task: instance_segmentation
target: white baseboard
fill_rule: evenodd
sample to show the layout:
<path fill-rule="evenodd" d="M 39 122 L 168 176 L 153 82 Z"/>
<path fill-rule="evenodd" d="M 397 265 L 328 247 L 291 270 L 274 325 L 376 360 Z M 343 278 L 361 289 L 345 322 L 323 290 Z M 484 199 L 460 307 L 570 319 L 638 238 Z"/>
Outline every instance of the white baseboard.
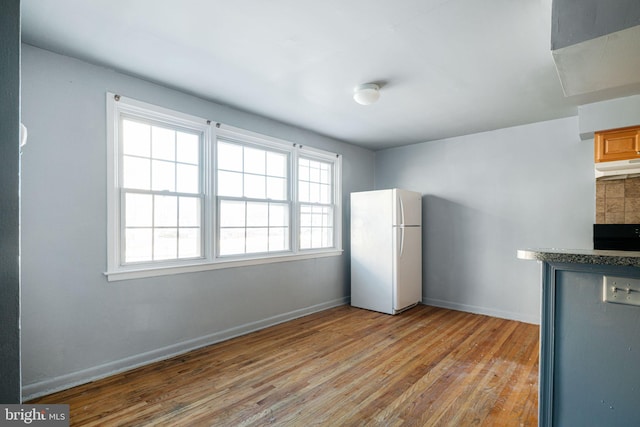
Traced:
<path fill-rule="evenodd" d="M 71 373 L 25 385 L 22 387 L 23 402 L 31 399 L 93 381 L 158 361 L 163 360 L 203 347 L 246 334 L 310 314 L 349 303 L 349 296 L 292 311 L 235 327 L 205 336 L 174 344 L 166 347 L 135 355 Z"/>
<path fill-rule="evenodd" d="M 436 299 L 427 298 L 423 298 L 423 304 L 438 307 L 484 315 L 506 319 L 519 321 L 532 324 L 540 325 L 540 316 L 527 315 L 527 314 L 498 310 L 491 308 L 465 304 Z"/>

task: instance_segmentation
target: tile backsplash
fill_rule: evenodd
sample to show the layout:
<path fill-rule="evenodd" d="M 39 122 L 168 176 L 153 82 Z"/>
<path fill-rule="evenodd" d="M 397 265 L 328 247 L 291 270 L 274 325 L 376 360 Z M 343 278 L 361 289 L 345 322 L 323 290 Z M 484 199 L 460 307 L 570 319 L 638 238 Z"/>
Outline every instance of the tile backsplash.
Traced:
<path fill-rule="evenodd" d="M 596 181 L 596 224 L 640 224 L 640 177 L 633 178 L 611 180 L 602 180 Z"/>

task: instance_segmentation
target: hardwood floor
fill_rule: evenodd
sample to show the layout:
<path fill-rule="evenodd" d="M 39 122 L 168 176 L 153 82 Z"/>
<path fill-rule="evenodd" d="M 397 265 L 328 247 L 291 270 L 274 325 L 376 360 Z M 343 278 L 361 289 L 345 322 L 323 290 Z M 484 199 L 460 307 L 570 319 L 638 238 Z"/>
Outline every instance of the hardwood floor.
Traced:
<path fill-rule="evenodd" d="M 71 425 L 96 426 L 131 426 L 154 425 L 179 426 L 433 426 L 537 426 L 537 408 L 539 326 L 421 305 L 394 316 L 343 306 L 311 315 L 170 359 L 34 400 L 28 403 L 70 403 Z"/>

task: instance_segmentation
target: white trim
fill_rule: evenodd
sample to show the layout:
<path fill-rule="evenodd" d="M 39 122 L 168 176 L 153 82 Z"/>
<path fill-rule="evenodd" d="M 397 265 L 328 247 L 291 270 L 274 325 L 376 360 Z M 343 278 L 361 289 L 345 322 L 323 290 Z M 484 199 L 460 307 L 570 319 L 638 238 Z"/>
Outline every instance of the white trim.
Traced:
<path fill-rule="evenodd" d="M 216 246 L 214 235 L 215 229 L 215 221 L 218 214 L 214 206 L 213 196 L 215 192 L 215 150 L 213 146 L 214 130 L 212 125 L 205 138 L 201 153 L 202 157 L 201 161 L 203 168 L 203 187 L 202 189 L 204 193 L 203 208 L 202 212 L 203 216 L 201 225 L 206 229 L 202 235 L 202 247 L 204 251 L 203 255 L 206 260 L 212 260 L 215 254 Z"/>
<path fill-rule="evenodd" d="M 323 161 L 332 164 L 332 171 L 333 203 L 329 205 L 333 207 L 333 232 L 334 248 L 342 251 L 342 157 L 341 155 L 314 148 L 303 146 L 299 146 L 296 152 L 294 170 L 295 174 L 294 181 L 295 189 L 297 189 L 298 181 L 297 170 L 300 157 L 311 160 Z M 301 211 L 301 205 L 313 205 L 313 204 L 301 202 L 296 198 L 294 205 L 296 226 L 295 231 L 296 247 L 299 252 L 306 252 L 318 250 L 319 249 L 300 249 L 299 244 L 299 236 L 300 226 L 299 222 Z"/>
<path fill-rule="evenodd" d="M 337 248 L 342 248 L 342 215 L 343 211 L 342 206 L 342 156 L 336 155 L 334 166 L 334 207 L 335 205 L 334 214 L 334 241 Z"/>
<path fill-rule="evenodd" d="M 532 324 L 540 325 L 540 316 L 529 315 L 508 311 L 497 310 L 492 308 L 478 306 L 458 303 L 454 302 L 428 298 L 422 298 L 422 304 L 449 309 L 494 317 L 511 320 L 519 321 Z"/>
<path fill-rule="evenodd" d="M 276 255 L 265 255 L 258 258 L 243 258 L 239 259 L 210 262 L 196 263 L 188 265 L 168 266 L 150 266 L 145 268 L 111 271 L 103 273 L 107 276 L 108 281 L 119 281 L 169 275 L 204 271 L 267 264 L 272 263 L 296 261 L 310 259 L 337 256 L 341 256 L 344 250 L 337 250 L 332 248 L 328 250 L 303 251 L 297 254 L 287 255 L 278 254 Z"/>
<path fill-rule="evenodd" d="M 318 304 L 237 326 L 207 335 L 128 357 L 113 361 L 97 366 L 74 372 L 26 385 L 22 388 L 23 402 L 38 397 L 103 378 L 155 362 L 168 359 L 197 349 L 256 331 L 317 312 L 348 304 L 349 298 L 343 297 L 337 299 Z"/>
<path fill-rule="evenodd" d="M 200 117 L 184 113 L 134 99 L 107 92 L 107 101 L 111 101 L 119 110 L 123 110 L 137 116 L 141 116 L 154 121 L 163 121 L 168 123 L 191 128 L 195 124 L 211 128 L 210 120 Z M 117 95 L 118 99 L 114 99 Z"/>
<path fill-rule="evenodd" d="M 315 253 L 319 256 L 326 252 L 337 254 L 342 253 L 342 156 L 336 153 L 260 134 L 220 123 L 216 123 L 212 140 L 212 146 L 215 153 L 216 151 L 215 145 L 218 141 L 234 143 L 246 146 L 256 146 L 263 149 L 272 150 L 289 154 L 289 196 L 288 201 L 291 205 L 290 216 L 290 259 L 302 259 L 313 258 Z M 333 232 L 334 236 L 334 246 L 329 248 L 299 249 L 299 236 L 300 226 L 299 222 L 300 208 L 300 203 L 297 197 L 298 175 L 298 161 L 300 157 L 332 163 L 333 167 L 333 184 L 334 198 L 333 202 L 334 214 Z M 226 257 L 216 257 L 215 252 L 213 262 L 226 263 Z M 236 257 L 249 260 L 253 259 L 252 254 L 247 254 Z M 217 161 L 216 159 L 211 173 L 215 176 L 217 171 Z M 271 253 L 258 255 L 262 258 L 269 259 L 272 255 Z M 219 226 L 216 221 L 213 233 L 217 233 Z M 215 234 L 214 239 L 217 245 L 219 241 L 219 235 Z M 217 195 L 213 194 L 213 198 L 217 199 Z M 278 253 L 273 255 L 278 257 Z"/>
<path fill-rule="evenodd" d="M 122 197 L 120 186 L 122 172 L 119 163 L 121 147 L 120 120 L 122 116 L 130 115 L 136 118 L 158 122 L 178 128 L 184 128 L 199 133 L 202 138 L 200 142 L 200 179 L 202 187 L 200 195 L 203 201 L 201 229 L 202 259 L 206 260 L 210 259 L 207 243 L 209 231 L 207 220 L 211 215 L 207 201 L 210 195 L 206 192 L 210 189 L 207 184 L 208 174 L 208 163 L 205 158 L 211 139 L 211 124 L 206 119 L 163 108 L 112 93 L 107 91 L 106 95 L 107 109 L 107 195 L 107 241 L 108 251 L 107 268 L 109 272 L 128 271 L 130 266 L 124 265 L 121 258 L 123 253 L 122 243 L 123 239 L 123 229 L 120 223 L 122 211 Z M 191 262 L 177 259 L 166 263 L 160 263 L 160 266 L 166 266 L 174 262 L 182 264 Z"/>
<path fill-rule="evenodd" d="M 106 97 L 107 127 L 107 188 L 107 268 L 110 269 L 119 264 L 119 251 L 118 247 L 120 238 L 116 237 L 120 235 L 119 214 L 119 202 L 116 202 L 116 196 L 118 192 L 118 177 L 116 173 L 120 168 L 117 163 L 118 155 L 118 145 L 115 143 L 118 130 L 118 124 L 117 113 L 114 98 L 115 94 L 107 92 Z"/>

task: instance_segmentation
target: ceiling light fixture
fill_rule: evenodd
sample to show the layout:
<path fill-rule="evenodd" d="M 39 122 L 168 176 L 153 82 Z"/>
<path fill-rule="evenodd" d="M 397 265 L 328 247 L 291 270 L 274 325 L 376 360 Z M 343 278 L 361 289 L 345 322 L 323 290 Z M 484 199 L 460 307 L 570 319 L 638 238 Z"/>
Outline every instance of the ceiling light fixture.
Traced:
<path fill-rule="evenodd" d="M 368 84 L 364 84 L 357 86 L 354 90 L 353 98 L 358 104 L 365 105 L 369 105 L 374 103 L 378 100 L 380 96 L 380 91 L 379 93 L 380 86 L 376 84 L 370 83 Z"/>

